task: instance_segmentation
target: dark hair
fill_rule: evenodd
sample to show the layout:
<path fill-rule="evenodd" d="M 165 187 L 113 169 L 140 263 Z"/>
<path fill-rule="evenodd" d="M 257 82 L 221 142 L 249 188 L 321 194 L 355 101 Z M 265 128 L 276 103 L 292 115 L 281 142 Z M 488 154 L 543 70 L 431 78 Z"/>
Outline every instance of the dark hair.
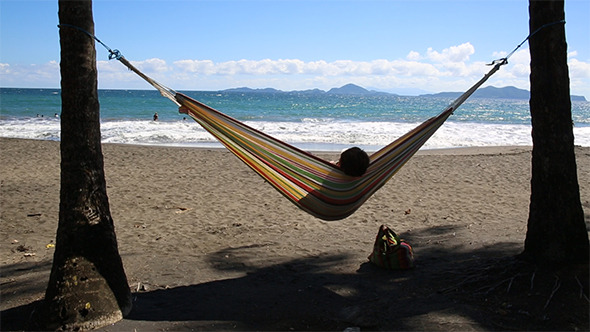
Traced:
<path fill-rule="evenodd" d="M 357 147 L 353 147 L 341 153 L 339 164 L 340 167 L 344 173 L 350 176 L 359 176 L 363 175 L 366 171 L 368 167 L 370 162 L 369 157 L 366 152 L 361 149 Z"/>

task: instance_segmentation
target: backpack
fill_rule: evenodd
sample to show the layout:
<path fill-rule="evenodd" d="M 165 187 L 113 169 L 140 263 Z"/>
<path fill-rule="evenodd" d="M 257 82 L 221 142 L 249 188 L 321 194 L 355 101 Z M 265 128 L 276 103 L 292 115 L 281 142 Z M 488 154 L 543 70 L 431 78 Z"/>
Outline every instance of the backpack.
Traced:
<path fill-rule="evenodd" d="M 396 233 L 384 225 L 381 225 L 377 234 L 372 253 L 370 254 L 368 258 L 370 262 L 380 267 L 388 269 L 399 270 L 410 269 L 414 267 L 414 260 L 412 247 L 406 242 L 398 237 Z"/>

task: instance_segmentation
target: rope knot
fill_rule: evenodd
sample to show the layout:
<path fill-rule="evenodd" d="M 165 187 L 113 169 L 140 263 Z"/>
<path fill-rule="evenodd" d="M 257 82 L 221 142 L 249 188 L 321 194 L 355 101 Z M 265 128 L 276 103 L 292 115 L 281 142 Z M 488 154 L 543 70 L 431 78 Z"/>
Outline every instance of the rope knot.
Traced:
<path fill-rule="evenodd" d="M 121 52 L 117 49 L 111 50 L 109 48 L 109 57 L 108 55 L 109 60 L 116 59 L 116 60 L 120 60 L 122 56 Z"/>
<path fill-rule="evenodd" d="M 507 64 L 508 64 L 508 59 L 506 56 L 505 58 L 497 59 L 492 61 L 491 63 L 485 65 L 492 66 L 501 66 Z"/>

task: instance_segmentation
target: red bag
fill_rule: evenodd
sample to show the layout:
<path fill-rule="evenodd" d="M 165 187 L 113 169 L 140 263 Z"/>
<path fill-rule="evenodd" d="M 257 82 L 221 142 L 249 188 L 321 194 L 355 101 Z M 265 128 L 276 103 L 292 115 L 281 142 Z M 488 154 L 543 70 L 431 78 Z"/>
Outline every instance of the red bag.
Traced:
<path fill-rule="evenodd" d="M 403 269 L 409 269 L 414 267 L 414 262 L 413 251 L 410 245 L 402 239 L 399 238 L 396 233 L 384 225 L 381 225 L 375 241 L 373 252 L 368 256 L 369 261 L 378 266 L 383 268 L 396 270 Z"/>

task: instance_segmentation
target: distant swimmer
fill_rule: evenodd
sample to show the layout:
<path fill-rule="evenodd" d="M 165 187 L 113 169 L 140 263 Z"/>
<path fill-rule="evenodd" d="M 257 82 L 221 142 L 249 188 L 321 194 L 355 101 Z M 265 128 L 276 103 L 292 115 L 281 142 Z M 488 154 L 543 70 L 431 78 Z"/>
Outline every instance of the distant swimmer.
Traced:
<path fill-rule="evenodd" d="M 153 117 L 153 121 L 157 121 L 158 119 L 158 113 L 156 112 Z"/>

